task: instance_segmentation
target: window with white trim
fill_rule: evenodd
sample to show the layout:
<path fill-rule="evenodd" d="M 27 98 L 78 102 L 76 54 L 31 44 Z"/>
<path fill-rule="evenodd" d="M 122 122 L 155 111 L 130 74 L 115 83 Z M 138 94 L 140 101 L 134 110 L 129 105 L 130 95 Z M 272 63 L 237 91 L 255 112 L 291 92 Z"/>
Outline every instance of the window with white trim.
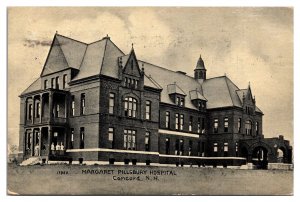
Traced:
<path fill-rule="evenodd" d="M 150 132 L 146 131 L 145 136 L 145 151 L 150 151 Z"/>
<path fill-rule="evenodd" d="M 124 132 L 124 149 L 129 150 L 136 150 L 136 132 L 135 130 L 125 129 Z"/>
<path fill-rule="evenodd" d="M 151 120 L 151 101 L 147 100 L 146 103 L 146 108 L 145 113 L 146 111 L 145 118 L 147 120 Z"/>
<path fill-rule="evenodd" d="M 109 93 L 109 114 L 114 114 L 115 99 L 115 94 L 113 93 Z"/>
<path fill-rule="evenodd" d="M 137 100 L 135 98 L 131 97 L 126 97 L 124 100 L 124 114 L 126 117 L 130 117 L 135 118 L 137 115 Z"/>

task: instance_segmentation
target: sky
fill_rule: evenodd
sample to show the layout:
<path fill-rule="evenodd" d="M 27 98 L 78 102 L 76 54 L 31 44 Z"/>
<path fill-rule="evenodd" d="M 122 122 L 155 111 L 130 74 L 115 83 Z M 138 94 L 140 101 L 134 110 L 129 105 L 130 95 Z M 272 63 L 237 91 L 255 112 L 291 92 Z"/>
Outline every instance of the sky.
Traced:
<path fill-rule="evenodd" d="M 263 134 L 268 137 L 283 135 L 293 143 L 293 8 L 266 8 L 258 7 L 254 8 L 186 7 L 171 7 L 167 8 L 159 7 L 138 8 L 82 7 L 73 8 L 69 7 L 36 8 L 26 7 L 8 8 L 8 144 L 18 144 L 19 128 L 20 100 L 19 95 L 40 75 L 48 53 L 50 45 L 56 31 L 60 34 L 81 41 L 88 43 L 101 39 L 108 34 L 113 42 L 125 53 L 129 53 L 133 42 L 137 58 L 175 71 L 181 70 L 192 76 L 198 59 L 201 53 L 207 70 L 207 78 L 226 75 L 241 89 L 247 88 L 249 82 L 258 107 L 264 112 L 263 123 Z"/>

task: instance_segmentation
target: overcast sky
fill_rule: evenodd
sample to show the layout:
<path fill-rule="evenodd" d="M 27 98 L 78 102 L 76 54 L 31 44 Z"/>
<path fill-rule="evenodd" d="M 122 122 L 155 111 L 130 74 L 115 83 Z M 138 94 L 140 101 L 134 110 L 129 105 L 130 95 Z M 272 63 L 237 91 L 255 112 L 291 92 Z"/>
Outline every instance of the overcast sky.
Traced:
<path fill-rule="evenodd" d="M 19 95 L 39 76 L 48 53 L 50 44 L 56 30 L 60 34 L 88 43 L 98 40 L 108 34 L 113 42 L 125 53 L 129 53 L 132 42 L 138 58 L 175 71 L 180 70 L 192 75 L 200 53 L 206 65 L 208 78 L 226 74 L 240 89 L 246 88 L 250 80 L 253 95 L 255 95 L 257 106 L 264 112 L 263 123 L 263 132 L 266 137 L 272 137 L 281 134 L 292 141 L 293 135 L 293 10 L 289 8 L 182 8 L 177 8 L 10 8 L 8 12 L 8 144 L 18 144 L 20 103 Z"/>

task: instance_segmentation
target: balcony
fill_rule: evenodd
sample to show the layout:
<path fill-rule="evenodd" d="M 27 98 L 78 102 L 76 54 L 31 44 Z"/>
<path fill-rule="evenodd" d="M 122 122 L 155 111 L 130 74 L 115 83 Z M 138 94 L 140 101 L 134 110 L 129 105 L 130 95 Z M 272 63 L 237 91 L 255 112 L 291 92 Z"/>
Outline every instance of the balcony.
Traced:
<path fill-rule="evenodd" d="M 26 120 L 26 124 L 24 124 L 28 126 L 45 125 L 50 125 L 48 124 L 57 125 L 63 125 L 68 123 L 68 122 L 67 118 L 63 117 L 51 117 L 53 118 L 47 117 L 43 117 L 40 119 L 41 118 L 37 119 L 35 118 L 33 122 L 31 121 L 33 120 Z"/>

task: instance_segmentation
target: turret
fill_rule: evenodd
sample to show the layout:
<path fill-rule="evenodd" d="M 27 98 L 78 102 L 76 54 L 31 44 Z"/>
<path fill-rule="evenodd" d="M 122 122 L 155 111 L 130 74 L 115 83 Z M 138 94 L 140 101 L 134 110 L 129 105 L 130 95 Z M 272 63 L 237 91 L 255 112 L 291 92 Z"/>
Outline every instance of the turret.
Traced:
<path fill-rule="evenodd" d="M 202 60 L 201 54 L 200 56 L 197 63 L 196 68 L 194 70 L 194 78 L 198 80 L 201 84 L 205 79 L 206 81 L 206 71 L 203 59 Z"/>

